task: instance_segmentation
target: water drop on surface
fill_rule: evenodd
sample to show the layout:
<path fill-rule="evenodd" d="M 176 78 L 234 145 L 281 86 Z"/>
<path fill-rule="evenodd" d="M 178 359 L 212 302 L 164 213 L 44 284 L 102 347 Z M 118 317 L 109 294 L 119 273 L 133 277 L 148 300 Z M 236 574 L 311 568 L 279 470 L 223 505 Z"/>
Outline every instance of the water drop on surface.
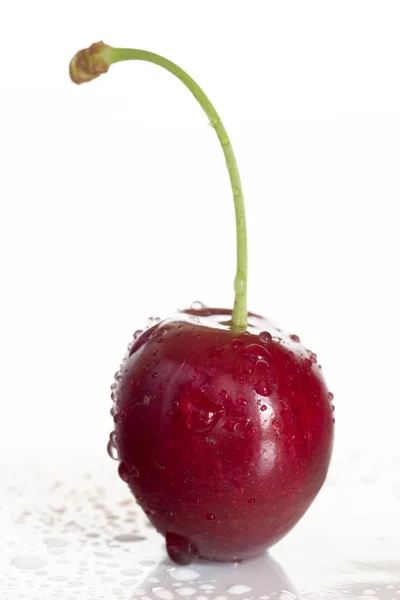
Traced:
<path fill-rule="evenodd" d="M 329 392 L 328 393 L 328 398 L 331 402 L 334 398 L 334 397 L 333 393 Z"/>
<path fill-rule="evenodd" d="M 260 340 L 265 343 L 271 343 L 273 338 L 272 339 L 272 335 L 267 331 L 262 331 L 261 333 L 260 331 L 259 338 Z"/>
<path fill-rule="evenodd" d="M 152 587 L 153 594 L 157 597 L 162 599 L 163 600 L 173 600 L 174 598 L 174 594 L 170 591 L 160 587 L 154 587 L 153 589 Z"/>
<path fill-rule="evenodd" d="M 261 411 L 264 412 L 267 410 L 267 406 L 266 405 L 262 405 L 260 408 Z"/>
<path fill-rule="evenodd" d="M 174 579 L 178 581 L 183 581 L 185 582 L 194 580 L 200 577 L 200 573 L 190 568 L 182 567 L 176 567 L 169 570 L 170 576 Z"/>
<path fill-rule="evenodd" d="M 229 587 L 227 591 L 231 594 L 236 595 L 240 595 L 249 592 L 252 588 L 245 585 L 236 584 Z"/>
<path fill-rule="evenodd" d="M 27 570 L 39 569 L 46 565 L 46 561 L 39 557 L 31 555 L 27 555 L 25 556 L 21 556 L 11 561 L 12 565 L 20 569 Z"/>
<path fill-rule="evenodd" d="M 207 306 L 200 301 L 193 301 L 190 306 L 190 310 L 200 310 L 205 308 Z"/>
<path fill-rule="evenodd" d="M 195 588 L 187 587 L 183 587 L 176 589 L 177 594 L 178 594 L 182 596 L 190 596 L 196 594 L 196 590 Z"/>
<path fill-rule="evenodd" d="M 200 588 L 198 589 L 207 590 L 214 590 L 215 588 L 215 586 L 210 584 L 204 584 L 197 586 Z"/>
<path fill-rule="evenodd" d="M 294 334 L 292 334 L 291 336 L 290 334 L 290 339 L 294 342 L 296 343 L 300 343 L 300 339 L 298 335 Z"/>
<path fill-rule="evenodd" d="M 254 391 L 261 396 L 265 397 L 269 397 L 270 396 L 272 392 L 271 388 L 267 382 L 263 381 L 257 383 L 254 387 Z M 265 407 L 263 410 L 267 409 Z"/>
<path fill-rule="evenodd" d="M 120 478 L 125 482 L 127 482 L 129 477 L 129 473 L 128 468 L 127 468 L 125 463 L 123 462 L 121 462 L 118 467 L 118 473 Z"/>
<path fill-rule="evenodd" d="M 244 344 L 243 340 L 235 339 L 231 342 L 231 345 L 233 349 L 237 349 L 243 346 Z"/>
<path fill-rule="evenodd" d="M 266 362 L 270 359 L 270 355 L 267 349 L 259 344 L 254 343 L 247 346 L 241 351 L 241 355 L 250 360 L 251 362 L 256 363 L 259 361 Z"/>
<path fill-rule="evenodd" d="M 202 433 L 210 430 L 215 426 L 221 415 L 221 409 L 213 402 L 200 390 L 192 390 L 183 396 L 180 401 L 180 410 L 187 427 L 194 432 Z"/>
<path fill-rule="evenodd" d="M 206 520 L 210 521 L 214 521 L 216 517 L 215 516 L 213 513 L 207 513 L 206 516 Z"/>

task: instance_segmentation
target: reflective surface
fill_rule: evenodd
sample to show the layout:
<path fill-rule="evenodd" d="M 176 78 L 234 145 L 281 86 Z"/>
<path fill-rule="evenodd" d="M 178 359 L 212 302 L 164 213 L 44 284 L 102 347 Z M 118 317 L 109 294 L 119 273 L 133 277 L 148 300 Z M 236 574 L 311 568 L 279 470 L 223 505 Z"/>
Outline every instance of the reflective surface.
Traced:
<path fill-rule="evenodd" d="M 310 510 L 295 529 L 267 555 L 248 562 L 222 565 L 199 561 L 187 567 L 178 567 L 167 558 L 162 539 L 142 516 L 126 487 L 115 475 L 116 464 L 103 457 L 77 456 L 19 460 L 0 465 L 4 477 L 0 487 L 0 564 L 2 600 L 37 599 L 93 600 L 140 597 L 144 600 L 176 600 L 187 597 L 197 600 L 268 600 L 287 600 L 303 597 L 307 600 L 397 599 L 400 595 L 400 531 L 399 508 L 400 492 L 399 457 L 388 457 L 384 464 L 354 454 L 335 461 L 325 486 Z"/>

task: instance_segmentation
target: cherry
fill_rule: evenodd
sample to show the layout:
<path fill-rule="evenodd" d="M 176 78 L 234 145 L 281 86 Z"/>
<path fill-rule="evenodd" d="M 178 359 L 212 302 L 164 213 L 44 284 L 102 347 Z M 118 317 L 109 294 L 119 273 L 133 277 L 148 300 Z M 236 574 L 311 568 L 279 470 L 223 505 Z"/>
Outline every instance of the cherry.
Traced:
<path fill-rule="evenodd" d="M 176 563 L 187 564 L 198 556 L 209 560 L 234 561 L 255 557 L 283 537 L 305 513 L 324 482 L 331 457 L 333 438 L 332 394 L 328 391 L 315 355 L 302 345 L 298 336 L 285 333 L 271 321 L 247 311 L 247 247 L 245 214 L 241 183 L 234 154 L 227 134 L 216 111 L 202 90 L 182 69 L 161 56 L 140 50 L 116 49 L 99 42 L 75 55 L 70 66 L 71 77 L 77 83 L 88 81 L 107 71 L 110 64 L 123 60 L 144 60 L 158 64 L 174 74 L 189 88 L 206 113 L 219 138 L 224 153 L 232 187 L 237 229 L 237 271 L 235 281 L 235 301 L 233 310 L 204 307 L 198 303 L 163 320 L 152 321 L 146 330 L 137 332 L 112 386 L 114 429 L 109 440 L 109 452 L 119 458 L 119 473 L 157 530 L 165 536 L 168 554 Z"/>

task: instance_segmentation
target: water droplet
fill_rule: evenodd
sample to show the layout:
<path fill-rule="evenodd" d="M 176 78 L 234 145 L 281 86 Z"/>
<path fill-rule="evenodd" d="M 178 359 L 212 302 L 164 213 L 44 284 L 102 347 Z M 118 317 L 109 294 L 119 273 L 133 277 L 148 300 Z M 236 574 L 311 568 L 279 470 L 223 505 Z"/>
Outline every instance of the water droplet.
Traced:
<path fill-rule="evenodd" d="M 252 588 L 245 585 L 236 584 L 231 586 L 227 589 L 228 593 L 236 595 L 240 595 L 249 592 Z"/>
<path fill-rule="evenodd" d="M 118 460 L 118 452 L 116 446 L 116 432 L 111 432 L 109 440 L 107 446 L 107 451 L 110 457 L 114 460 Z"/>
<path fill-rule="evenodd" d="M 155 324 L 156 320 L 155 318 L 151 317 L 149 317 L 146 322 L 146 327 L 149 328 L 153 326 Z"/>
<path fill-rule="evenodd" d="M 214 590 L 215 588 L 215 586 L 211 584 L 202 584 L 198 586 L 200 588 L 198 589 L 207 590 Z"/>
<path fill-rule="evenodd" d="M 206 308 L 205 304 L 200 301 L 193 301 L 190 306 L 190 310 L 201 310 L 205 308 Z"/>
<path fill-rule="evenodd" d="M 275 418 L 272 422 L 272 424 L 275 429 L 279 429 L 279 424 L 277 420 Z"/>
<path fill-rule="evenodd" d="M 307 358 L 306 360 L 305 358 L 304 364 L 305 362 L 305 366 L 307 370 L 311 370 L 312 368 L 312 364 L 313 364 L 311 360 Z"/>
<path fill-rule="evenodd" d="M 263 381 L 257 383 L 254 387 L 255 392 L 260 395 L 264 397 L 268 397 L 270 396 L 272 392 L 271 388 L 267 382 Z M 264 411 L 265 409 L 267 407 L 264 407 Z"/>
<path fill-rule="evenodd" d="M 172 600 L 174 599 L 174 595 L 172 592 L 161 587 L 154 587 L 153 589 L 152 587 L 153 594 L 157 597 L 162 599 L 163 600 Z"/>
<path fill-rule="evenodd" d="M 134 333 L 133 337 L 135 341 L 143 332 L 143 330 L 136 330 Z"/>
<path fill-rule="evenodd" d="M 237 349 L 243 346 L 244 344 L 244 342 L 242 340 L 238 339 L 234 339 L 231 343 L 231 345 L 233 349 Z"/>
<path fill-rule="evenodd" d="M 254 504 L 256 502 L 255 498 L 250 498 L 248 501 L 249 504 Z"/>
<path fill-rule="evenodd" d="M 262 405 L 260 408 L 261 411 L 263 412 L 267 410 L 267 406 L 266 405 Z"/>
<path fill-rule="evenodd" d="M 188 565 L 194 561 L 198 556 L 198 552 L 196 546 L 186 538 L 174 533 L 167 531 L 165 538 L 165 543 L 168 555 L 172 561 L 180 565 Z M 186 579 L 182 577 L 181 573 L 197 573 L 197 572 L 190 569 L 180 569 L 176 568 L 171 571 L 171 577 L 180 581 L 190 581 L 200 575 L 199 573 L 194 577 L 190 577 Z"/>
<path fill-rule="evenodd" d="M 183 396 L 180 401 L 180 411 L 188 428 L 196 432 L 200 433 L 208 431 L 214 427 L 221 415 L 221 409 L 213 402 L 200 390 L 192 390 Z"/>
<path fill-rule="evenodd" d="M 291 336 L 290 334 L 290 339 L 294 342 L 296 343 L 300 343 L 300 339 L 298 335 L 294 334 L 292 334 Z"/>
<path fill-rule="evenodd" d="M 207 513 L 206 516 L 206 520 L 210 521 L 214 521 L 216 518 L 214 514 L 212 513 Z"/>
<path fill-rule="evenodd" d="M 272 335 L 267 331 L 262 331 L 261 333 L 260 331 L 259 338 L 260 340 L 265 343 L 271 343 L 273 338 L 272 339 Z"/>
<path fill-rule="evenodd" d="M 184 596 L 190 596 L 196 594 L 196 590 L 195 588 L 187 587 L 183 587 L 176 589 L 176 591 L 179 595 Z"/>
<path fill-rule="evenodd" d="M 31 555 L 26 555 L 18 557 L 11 561 L 11 564 L 19 569 L 28 570 L 40 569 L 42 567 L 46 565 L 46 561 L 39 557 Z"/>
<path fill-rule="evenodd" d="M 123 462 L 121 462 L 118 467 L 118 473 L 121 479 L 125 482 L 127 482 L 129 478 L 129 472 L 127 467 L 125 463 Z"/>
<path fill-rule="evenodd" d="M 244 357 L 255 363 L 260 361 L 263 362 L 268 362 L 270 355 L 266 348 L 258 344 L 251 344 L 242 349 L 241 353 Z"/>
<path fill-rule="evenodd" d="M 159 344 L 163 343 L 164 339 L 161 335 L 160 337 L 158 337 L 156 341 L 157 341 L 158 345 Z"/>
<path fill-rule="evenodd" d="M 363 595 L 370 596 L 374 596 L 376 595 L 376 591 L 371 589 L 365 589 L 362 593 Z"/>
<path fill-rule="evenodd" d="M 328 393 L 328 398 L 331 402 L 334 398 L 334 397 L 333 393 L 329 392 Z"/>
<path fill-rule="evenodd" d="M 174 579 L 178 581 L 184 581 L 182 582 L 192 581 L 200 577 L 200 573 L 190 568 L 176 567 L 170 570 L 170 576 Z M 185 542 L 191 544 L 186 539 L 174 534 L 167 533 L 167 537 L 169 536 L 173 536 L 182 540 L 185 540 Z M 168 545 L 167 548 L 168 550 Z"/>
<path fill-rule="evenodd" d="M 311 362 L 316 363 L 317 363 L 317 354 L 312 352 L 309 353 L 309 354 L 311 361 Z"/>
<path fill-rule="evenodd" d="M 115 540 L 121 542 L 125 543 L 126 542 L 136 542 L 143 541 L 147 539 L 142 536 L 135 534 L 121 534 L 114 537 Z M 119 566 L 120 565 L 112 563 L 112 566 Z M 110 562 L 108 566 L 111 566 Z"/>

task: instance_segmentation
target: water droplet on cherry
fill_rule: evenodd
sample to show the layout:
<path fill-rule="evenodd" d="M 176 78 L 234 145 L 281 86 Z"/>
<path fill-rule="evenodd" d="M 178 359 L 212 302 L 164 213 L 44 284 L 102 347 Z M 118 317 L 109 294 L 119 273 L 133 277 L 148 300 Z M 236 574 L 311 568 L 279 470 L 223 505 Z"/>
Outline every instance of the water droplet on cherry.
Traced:
<path fill-rule="evenodd" d="M 193 562 L 197 558 L 198 554 L 197 547 L 186 538 L 171 532 L 166 532 L 166 547 L 168 555 L 172 561 L 180 565 L 187 565 Z"/>
<path fill-rule="evenodd" d="M 272 335 L 267 331 L 262 331 L 261 333 L 260 331 L 259 338 L 260 340 L 265 343 L 271 343 L 273 338 L 272 339 Z"/>
<path fill-rule="evenodd" d="M 210 521 L 214 521 L 216 518 L 214 514 L 212 513 L 207 513 L 206 516 L 206 520 Z"/>
<path fill-rule="evenodd" d="M 182 397 L 179 404 L 181 413 L 188 428 L 193 431 L 200 433 L 208 431 L 214 427 L 221 415 L 221 409 L 213 402 L 200 390 L 191 390 Z"/>
<path fill-rule="evenodd" d="M 272 392 L 271 388 L 267 382 L 263 381 L 257 383 L 254 387 L 254 391 L 258 394 L 264 397 L 268 397 L 270 396 Z"/>
<path fill-rule="evenodd" d="M 300 343 L 300 337 L 298 335 L 294 334 L 292 334 L 291 336 L 290 334 L 290 338 L 293 342 L 297 343 Z"/>
<path fill-rule="evenodd" d="M 246 358 L 255 363 L 259 361 L 267 362 L 270 356 L 266 348 L 258 344 L 254 344 L 247 345 L 240 353 Z"/>
<path fill-rule="evenodd" d="M 328 398 L 331 402 L 334 398 L 334 397 L 333 393 L 329 392 L 328 393 Z"/>
<path fill-rule="evenodd" d="M 261 411 L 264 412 L 267 410 L 267 406 L 266 405 L 262 405 L 260 408 Z"/>
<path fill-rule="evenodd" d="M 109 440 L 107 446 L 107 451 L 110 457 L 114 460 L 118 460 L 118 454 L 116 444 L 116 437 L 117 437 L 115 432 L 111 432 Z"/>
<path fill-rule="evenodd" d="M 235 349 L 241 348 L 244 344 L 244 342 L 243 341 L 238 339 L 234 339 L 231 343 L 232 348 Z"/>
<path fill-rule="evenodd" d="M 125 482 L 127 482 L 129 477 L 129 472 L 127 467 L 125 463 L 123 462 L 122 461 L 119 465 L 118 469 L 118 473 L 121 479 Z"/>
<path fill-rule="evenodd" d="M 134 340 L 136 340 L 143 332 L 143 330 L 139 330 L 135 331 L 135 332 L 133 336 Z"/>

